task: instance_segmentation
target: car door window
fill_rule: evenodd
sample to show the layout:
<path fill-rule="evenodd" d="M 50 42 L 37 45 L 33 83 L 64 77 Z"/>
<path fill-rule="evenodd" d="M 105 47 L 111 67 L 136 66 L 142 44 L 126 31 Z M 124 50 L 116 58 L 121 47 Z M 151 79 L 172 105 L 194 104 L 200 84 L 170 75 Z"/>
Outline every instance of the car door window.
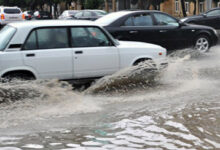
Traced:
<path fill-rule="evenodd" d="M 132 18 L 134 17 L 130 17 L 124 22 L 124 26 L 133 26 L 133 19 Z"/>
<path fill-rule="evenodd" d="M 152 26 L 153 24 L 152 18 L 151 18 L 150 14 L 142 14 L 140 15 L 134 16 L 133 18 L 134 26 Z"/>
<path fill-rule="evenodd" d="M 25 50 L 32 50 L 37 49 L 37 44 L 36 31 L 34 31 L 29 35 L 28 39 L 27 39 L 25 44 L 23 48 Z"/>
<path fill-rule="evenodd" d="M 163 26 L 179 26 L 179 23 L 173 18 L 167 15 L 160 13 L 154 13 L 154 16 L 156 20 L 158 25 Z"/>
<path fill-rule="evenodd" d="M 37 49 L 48 49 L 63 48 L 67 48 L 69 47 L 68 40 L 67 28 L 41 28 L 43 29 L 38 29 L 32 32 L 26 41 L 26 42 L 23 48 L 26 50 Z"/>
<path fill-rule="evenodd" d="M 71 27 L 72 44 L 73 47 L 92 47 L 109 46 L 110 44 L 110 42 L 104 33 L 99 28 L 93 27 L 73 27 L 72 29 Z"/>
<path fill-rule="evenodd" d="M 136 15 L 128 18 L 124 23 L 125 26 L 153 26 L 153 21 L 150 14 L 138 14 L 140 15 Z"/>
<path fill-rule="evenodd" d="M 90 12 L 86 12 L 88 11 L 84 12 L 84 17 L 91 17 L 92 15 L 92 13 Z"/>
<path fill-rule="evenodd" d="M 78 18 L 82 17 L 83 13 L 84 12 L 80 12 L 76 14 L 75 17 Z"/>
<path fill-rule="evenodd" d="M 207 14 L 207 16 L 216 16 L 220 15 L 220 10 L 212 10 L 214 11 L 209 11 Z"/>
<path fill-rule="evenodd" d="M 65 28 L 47 28 L 43 29 L 38 29 L 37 31 L 38 43 L 39 49 L 45 49 L 62 48 L 67 48 L 68 46 L 68 38 L 67 29 Z"/>

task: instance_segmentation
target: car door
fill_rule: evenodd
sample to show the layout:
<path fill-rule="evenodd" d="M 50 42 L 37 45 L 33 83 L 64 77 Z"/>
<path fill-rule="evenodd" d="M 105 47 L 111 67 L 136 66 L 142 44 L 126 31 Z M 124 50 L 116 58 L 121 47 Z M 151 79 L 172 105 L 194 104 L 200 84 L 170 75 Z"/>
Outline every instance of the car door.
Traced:
<path fill-rule="evenodd" d="M 72 50 L 69 46 L 68 39 L 68 32 L 67 28 L 40 28 L 31 32 L 25 43 L 23 47 L 22 56 L 23 54 L 23 60 L 25 65 L 32 68 L 38 73 L 39 77 L 39 78 L 48 79 L 52 78 L 65 79 L 71 79 L 73 75 L 72 58 Z"/>
<path fill-rule="evenodd" d="M 154 12 L 153 15 L 156 22 L 156 25 L 154 26 L 156 31 L 155 34 L 156 34 L 158 39 L 157 40 L 159 45 L 163 46 L 164 47 L 168 49 L 166 50 L 171 50 L 180 48 L 184 47 L 183 43 L 185 43 L 187 39 L 181 35 L 183 35 L 183 29 L 182 31 L 180 24 L 179 26 L 178 20 L 164 13 L 158 12 Z"/>
<path fill-rule="evenodd" d="M 150 14 L 148 13 L 134 13 L 136 14 L 131 14 L 131 15 L 126 17 L 119 28 L 115 28 L 114 30 L 113 36 L 120 40 L 138 41 L 145 42 L 153 43 L 157 43 L 157 36 L 155 33 L 156 30 L 155 30 L 153 25 L 154 23 Z"/>
<path fill-rule="evenodd" d="M 69 30 L 71 30 L 71 40 L 73 52 L 73 56 L 74 63 L 73 61 L 74 78 L 84 78 L 99 77 L 111 74 L 119 70 L 119 53 L 117 47 L 114 46 L 112 42 L 108 37 L 100 28 L 94 27 L 73 27 Z"/>

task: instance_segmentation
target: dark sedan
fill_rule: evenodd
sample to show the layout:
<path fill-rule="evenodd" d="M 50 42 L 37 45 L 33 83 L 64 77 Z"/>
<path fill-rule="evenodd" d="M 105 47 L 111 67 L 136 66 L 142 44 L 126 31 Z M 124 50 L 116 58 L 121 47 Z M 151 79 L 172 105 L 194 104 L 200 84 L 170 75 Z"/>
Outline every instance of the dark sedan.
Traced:
<path fill-rule="evenodd" d="M 216 9 L 212 9 L 203 14 L 197 15 L 192 16 L 181 19 L 181 21 L 186 22 L 184 23 L 188 23 L 202 25 L 210 26 L 216 29 L 220 29 L 220 8 L 214 8 Z"/>
<path fill-rule="evenodd" d="M 52 19 L 52 16 L 50 12 L 46 11 L 35 11 L 34 14 L 34 19 Z"/>
<path fill-rule="evenodd" d="M 99 18 L 101 18 L 101 17 L 106 15 L 107 13 L 105 11 L 101 10 L 83 10 L 79 12 L 74 15 L 75 20 L 76 19 L 83 20 L 89 20 L 93 21 Z"/>
<path fill-rule="evenodd" d="M 106 29 L 116 38 L 121 40 L 136 41 L 146 42 L 160 45 L 168 49 L 168 51 L 190 47 L 193 47 L 198 50 L 202 52 L 208 51 L 210 47 L 216 44 L 218 39 L 216 30 L 210 27 L 204 26 L 195 25 L 191 25 L 184 23 L 173 17 L 165 13 L 158 11 L 153 11 L 147 10 L 145 11 L 123 11 L 112 13 L 101 18 L 95 21 L 97 24 L 101 25 Z"/>

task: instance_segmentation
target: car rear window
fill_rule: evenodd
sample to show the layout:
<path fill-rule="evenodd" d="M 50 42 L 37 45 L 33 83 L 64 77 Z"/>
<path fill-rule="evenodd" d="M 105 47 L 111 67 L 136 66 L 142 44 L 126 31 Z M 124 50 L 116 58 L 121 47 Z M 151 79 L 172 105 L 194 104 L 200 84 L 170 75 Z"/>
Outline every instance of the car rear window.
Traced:
<path fill-rule="evenodd" d="M 43 15 L 50 15 L 50 13 L 49 12 L 41 11 L 40 14 Z"/>
<path fill-rule="evenodd" d="M 7 8 L 5 10 L 4 8 L 4 13 L 9 14 L 20 14 L 21 13 L 20 9 L 15 9 L 17 8 L 13 9 L 9 8 L 11 9 Z"/>
<path fill-rule="evenodd" d="M 13 27 L 9 26 L 5 26 L 0 32 L 0 51 L 3 51 L 10 41 L 16 31 L 17 30 Z"/>

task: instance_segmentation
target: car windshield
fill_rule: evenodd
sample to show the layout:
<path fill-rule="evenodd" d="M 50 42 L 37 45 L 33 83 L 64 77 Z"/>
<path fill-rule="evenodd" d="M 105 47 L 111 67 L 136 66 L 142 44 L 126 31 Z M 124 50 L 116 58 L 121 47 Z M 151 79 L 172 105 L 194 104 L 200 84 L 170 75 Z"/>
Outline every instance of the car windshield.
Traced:
<path fill-rule="evenodd" d="M 5 26 L 0 32 L 0 51 L 3 51 L 8 44 L 11 39 L 16 31 L 17 30 L 13 27 L 9 26 Z"/>
<path fill-rule="evenodd" d="M 4 8 L 4 13 L 11 14 L 20 14 L 21 13 L 20 9 L 14 8 L 15 9 L 9 8 L 11 9 L 7 8 L 5 10 Z"/>

